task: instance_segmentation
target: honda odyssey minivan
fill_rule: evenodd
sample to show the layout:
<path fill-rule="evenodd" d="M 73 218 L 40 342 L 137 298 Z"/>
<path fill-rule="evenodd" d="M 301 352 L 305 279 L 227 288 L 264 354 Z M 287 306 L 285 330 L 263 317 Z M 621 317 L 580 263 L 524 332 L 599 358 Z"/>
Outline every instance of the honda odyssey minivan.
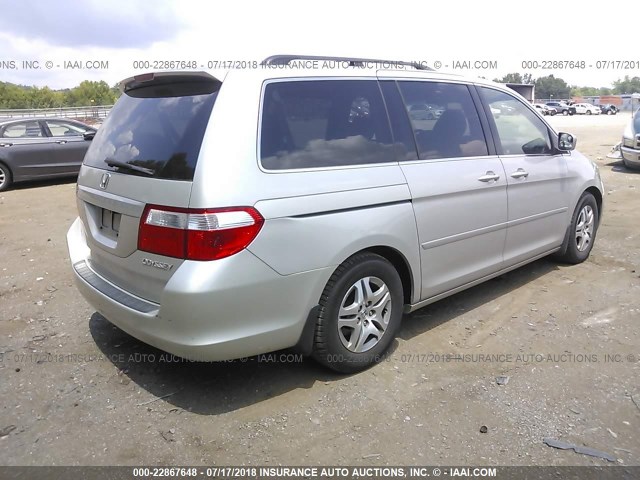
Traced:
<path fill-rule="evenodd" d="M 274 56 L 254 70 L 232 71 L 216 77 L 204 72 L 148 73 L 121 82 L 123 93 L 92 142 L 78 177 L 77 198 L 79 216 L 68 232 L 69 253 L 77 286 L 89 303 L 108 320 L 136 338 L 178 356 L 201 361 L 229 360 L 292 347 L 343 373 L 360 370 L 379 360 L 396 335 L 404 314 L 550 254 L 567 263 L 584 262 L 593 246 L 602 211 L 603 187 L 596 165 L 576 150 L 573 136 L 553 130 L 527 101 L 503 85 L 435 72 L 418 65 L 357 59 L 328 59 L 342 68 L 297 69 L 295 59 L 328 60 L 320 57 Z M 440 113 L 431 117 L 411 115 L 411 105 L 437 105 Z M 508 105 L 510 115 L 493 114 Z"/>

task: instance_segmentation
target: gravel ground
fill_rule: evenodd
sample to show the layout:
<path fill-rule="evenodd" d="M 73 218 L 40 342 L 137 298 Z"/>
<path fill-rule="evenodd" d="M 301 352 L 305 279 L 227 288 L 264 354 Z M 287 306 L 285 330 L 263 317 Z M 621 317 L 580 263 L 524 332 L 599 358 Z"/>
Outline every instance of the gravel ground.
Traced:
<path fill-rule="evenodd" d="M 131 465 L 148 464 L 261 465 L 326 464 L 353 465 L 605 465 L 608 461 L 546 446 L 542 438 L 549 437 L 606 451 L 624 465 L 640 465 L 640 208 L 640 175 L 605 157 L 629 120 L 628 113 L 615 116 L 554 117 L 549 120 L 557 129 L 578 135 L 578 149 L 598 162 L 606 185 L 605 214 L 591 258 L 583 264 L 569 267 L 544 259 L 408 315 L 387 360 L 360 375 L 338 376 L 307 360 L 300 362 L 278 355 L 218 364 L 179 362 L 121 332 L 92 310 L 73 287 L 64 234 L 76 215 L 74 182 L 26 184 L 0 195 L 0 399 L 0 465 Z M 497 385 L 498 376 L 509 377 L 505 385 Z"/>

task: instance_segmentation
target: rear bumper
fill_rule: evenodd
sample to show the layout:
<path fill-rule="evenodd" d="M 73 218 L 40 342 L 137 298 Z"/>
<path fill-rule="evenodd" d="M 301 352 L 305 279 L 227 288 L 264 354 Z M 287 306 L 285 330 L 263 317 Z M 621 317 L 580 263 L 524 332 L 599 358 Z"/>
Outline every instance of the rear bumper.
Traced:
<path fill-rule="evenodd" d="M 139 340 L 175 355 L 196 361 L 216 361 L 240 358 L 278 350 L 296 345 L 301 336 L 309 311 L 317 304 L 324 286 L 333 272 L 333 268 L 320 269 L 287 276 L 280 275 L 246 250 L 228 258 L 211 262 L 186 261 L 178 267 L 165 287 L 160 305 L 137 297 L 114 285 L 91 269 L 91 258 L 81 221 L 77 219 L 68 232 L 67 239 L 76 285 L 83 296 L 96 310 L 112 323 Z"/>
<path fill-rule="evenodd" d="M 621 154 L 626 163 L 630 164 L 637 167 L 640 167 L 640 150 L 633 149 L 628 147 L 621 146 Z"/>

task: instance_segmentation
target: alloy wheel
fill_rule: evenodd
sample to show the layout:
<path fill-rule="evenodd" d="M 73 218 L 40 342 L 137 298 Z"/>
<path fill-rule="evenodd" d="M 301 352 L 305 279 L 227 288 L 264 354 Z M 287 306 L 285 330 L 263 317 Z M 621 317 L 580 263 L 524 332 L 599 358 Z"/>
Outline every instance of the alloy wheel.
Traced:
<path fill-rule="evenodd" d="M 340 341 L 345 348 L 352 352 L 359 353 L 365 352 L 377 345 L 385 333 L 391 317 L 392 304 L 390 290 L 380 278 L 371 276 L 362 278 L 354 283 L 348 290 L 340 304 L 337 324 Z"/>
<path fill-rule="evenodd" d="M 576 224 L 575 238 L 578 251 L 585 251 L 591 243 L 594 230 L 595 218 L 593 208 L 589 205 L 585 205 L 580 212 Z"/>

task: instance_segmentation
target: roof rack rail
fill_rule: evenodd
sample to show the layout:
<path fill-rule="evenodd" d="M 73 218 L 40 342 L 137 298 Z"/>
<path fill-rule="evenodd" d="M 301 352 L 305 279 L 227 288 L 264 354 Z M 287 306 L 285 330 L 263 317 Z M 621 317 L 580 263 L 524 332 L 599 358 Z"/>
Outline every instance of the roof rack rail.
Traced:
<path fill-rule="evenodd" d="M 342 62 L 348 62 L 350 66 L 364 66 L 365 63 L 374 63 L 398 65 L 412 67 L 418 70 L 435 71 L 433 69 L 424 64 L 413 61 L 404 61 L 377 59 L 344 57 L 320 56 L 297 55 L 274 55 L 266 58 L 262 61 L 262 65 L 287 65 L 295 60 L 324 60 Z"/>

